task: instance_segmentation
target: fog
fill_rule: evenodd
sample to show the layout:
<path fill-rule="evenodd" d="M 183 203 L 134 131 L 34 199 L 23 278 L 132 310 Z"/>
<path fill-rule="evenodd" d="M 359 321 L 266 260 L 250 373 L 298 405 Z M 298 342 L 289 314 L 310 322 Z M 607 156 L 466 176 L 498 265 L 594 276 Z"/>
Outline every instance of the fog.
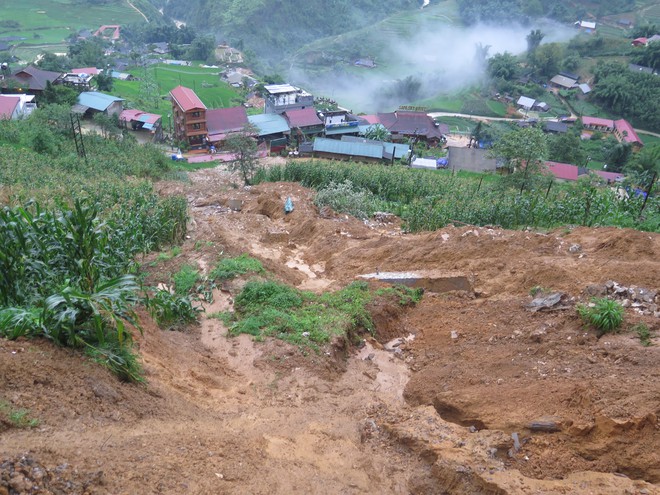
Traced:
<path fill-rule="evenodd" d="M 507 26 L 477 25 L 466 27 L 456 27 L 437 21 L 420 24 L 415 35 L 407 38 L 393 38 L 375 60 L 378 68 L 348 68 L 355 60 L 345 60 L 340 64 L 336 64 L 320 74 L 317 70 L 313 75 L 293 64 L 289 74 L 289 81 L 312 91 L 315 95 L 329 97 L 355 112 L 368 112 L 392 110 L 403 104 L 410 103 L 403 95 L 392 94 L 397 81 L 412 76 L 421 83 L 416 101 L 443 93 L 451 93 L 479 82 L 485 75 L 485 63 L 476 56 L 477 46 L 488 47 L 487 57 L 507 51 L 513 54 L 523 54 L 527 48 L 526 37 L 532 29 L 540 29 L 545 35 L 542 44 L 568 40 L 576 34 L 575 29 L 549 21 L 525 26 L 512 24 Z M 363 57 L 367 56 L 369 48 L 365 47 Z"/>

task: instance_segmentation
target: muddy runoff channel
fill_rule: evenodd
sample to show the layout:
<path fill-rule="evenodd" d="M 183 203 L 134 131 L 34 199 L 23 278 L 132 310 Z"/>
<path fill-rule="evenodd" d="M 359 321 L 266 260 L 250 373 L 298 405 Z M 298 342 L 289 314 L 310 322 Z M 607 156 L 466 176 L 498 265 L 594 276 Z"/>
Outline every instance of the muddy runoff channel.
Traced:
<path fill-rule="evenodd" d="M 375 272 L 360 277 L 424 288 L 426 293 L 414 323 L 397 321 L 387 326 L 399 327 L 398 336 L 383 343 L 368 337 L 356 351 L 351 351 L 343 372 L 330 381 L 305 368 L 306 364 L 296 360 L 295 351 L 281 351 L 279 343 L 255 344 L 248 335 L 227 339 L 227 331 L 219 320 L 204 318 L 201 325 L 201 342 L 242 377 L 229 391 L 242 403 L 251 403 L 259 413 L 245 413 L 233 426 L 238 429 L 246 428 L 266 444 L 265 452 L 273 459 L 348 469 L 334 487 L 338 489 L 346 483 L 366 493 L 436 493 L 439 486 L 443 493 L 641 493 L 660 493 L 650 482 L 658 482 L 653 452 L 644 452 L 643 436 L 657 434 L 657 420 L 649 415 L 629 421 L 612 420 L 603 414 L 591 422 L 558 415 L 537 413 L 544 407 L 515 410 L 508 409 L 506 397 L 518 394 L 481 363 L 480 356 L 493 340 L 480 342 L 481 336 L 466 338 L 470 329 L 461 327 L 453 317 L 477 309 L 489 318 L 479 317 L 481 324 L 490 321 L 489 303 L 474 297 L 471 278 L 459 272 Z M 324 288 L 323 266 L 306 266 L 299 255 L 287 261 L 307 276 L 301 287 Z M 404 463 L 406 468 L 399 483 L 387 487 L 373 484 L 371 469 L 386 477 L 389 468 Z M 206 314 L 231 309 L 232 298 L 229 292 L 216 290 L 213 304 L 206 307 Z M 424 334 L 426 362 L 433 354 L 441 357 L 427 368 L 444 371 L 450 375 L 428 373 L 425 360 L 416 350 L 419 333 Z M 425 395 L 407 389 L 415 371 L 417 388 L 423 383 L 437 392 Z M 501 326 L 515 322 L 514 311 L 500 310 Z M 443 333 L 447 339 L 438 343 L 430 342 L 431 331 Z M 520 344 L 518 336 L 501 343 L 515 350 Z M 544 383 L 534 382 L 535 394 L 544 395 Z M 559 326 L 563 317 L 551 316 L 546 323 Z M 451 380 L 465 384 L 454 393 L 444 392 L 455 385 Z M 504 355 L 490 360 L 506 368 Z M 372 461 L 368 469 L 361 463 L 367 453 Z M 470 383 L 485 383 L 488 388 L 470 387 Z M 294 406 L 283 414 L 281 405 Z M 618 456 L 610 456 L 609 449 L 620 452 Z M 433 315 L 433 319 L 425 318 L 424 310 Z M 630 444 L 641 440 L 641 449 Z M 475 325 L 474 320 L 466 319 L 466 325 Z"/>

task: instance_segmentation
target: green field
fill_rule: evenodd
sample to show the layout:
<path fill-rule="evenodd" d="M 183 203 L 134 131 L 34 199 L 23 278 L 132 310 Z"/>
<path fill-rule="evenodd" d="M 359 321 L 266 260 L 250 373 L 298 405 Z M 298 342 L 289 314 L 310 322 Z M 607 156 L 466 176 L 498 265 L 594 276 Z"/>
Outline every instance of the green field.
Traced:
<path fill-rule="evenodd" d="M 240 96 L 234 88 L 219 80 L 218 69 L 208 69 L 197 67 L 174 66 L 163 64 L 157 64 L 146 69 L 155 80 L 158 85 L 160 97 L 166 97 L 171 89 L 179 85 L 191 88 L 208 108 L 222 108 L 234 106 L 238 103 L 234 99 Z M 171 111 L 170 101 L 161 98 L 158 107 L 145 105 L 140 101 L 141 85 L 140 81 L 123 81 L 115 80 L 111 93 L 140 105 L 140 110 L 166 115 Z M 143 77 L 145 68 L 135 68 L 127 71 L 138 78 Z"/>
<path fill-rule="evenodd" d="M 0 20 L 14 20 L 20 23 L 20 28 L 13 30 L 0 28 L 0 37 L 13 36 L 25 37 L 24 44 L 33 44 L 56 43 L 61 42 L 67 37 L 81 29 L 86 28 L 93 31 L 104 24 L 125 24 L 144 20 L 142 16 L 135 10 L 131 8 L 125 0 L 121 0 L 105 5 L 88 5 L 82 6 L 71 0 L 24 0 L 20 1 L 6 1 L 0 2 Z"/>

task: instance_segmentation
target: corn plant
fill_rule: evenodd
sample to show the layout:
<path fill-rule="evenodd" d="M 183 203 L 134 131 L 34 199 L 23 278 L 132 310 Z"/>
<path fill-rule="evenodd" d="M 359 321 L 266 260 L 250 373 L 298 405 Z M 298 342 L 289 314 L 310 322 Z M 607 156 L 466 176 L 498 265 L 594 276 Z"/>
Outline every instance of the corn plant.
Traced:
<path fill-rule="evenodd" d="M 578 313 L 584 322 L 592 326 L 598 330 L 601 335 L 607 333 L 616 332 L 623 322 L 624 310 L 620 303 L 614 300 L 606 298 L 596 298 L 589 304 L 581 304 L 577 305 L 577 309 Z"/>

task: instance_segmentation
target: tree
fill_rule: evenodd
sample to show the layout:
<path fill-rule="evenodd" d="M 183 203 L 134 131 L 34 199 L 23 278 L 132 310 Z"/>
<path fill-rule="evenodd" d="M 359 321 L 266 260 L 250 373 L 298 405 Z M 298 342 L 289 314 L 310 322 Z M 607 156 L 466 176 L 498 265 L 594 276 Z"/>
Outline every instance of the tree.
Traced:
<path fill-rule="evenodd" d="M 478 41 L 475 45 L 475 50 L 474 59 L 476 63 L 480 66 L 485 66 L 486 62 L 491 45 L 484 45 Z"/>
<path fill-rule="evenodd" d="M 229 167 L 233 171 L 238 171 L 242 175 L 245 185 L 250 185 L 252 179 L 258 168 L 257 142 L 254 137 L 258 131 L 256 127 L 250 124 L 246 124 L 240 132 L 233 133 L 225 140 L 225 149 L 236 157 Z"/>
<path fill-rule="evenodd" d="M 632 154 L 632 147 L 630 143 L 622 142 L 617 142 L 610 145 L 606 144 L 605 155 L 605 159 L 608 165 L 608 170 L 619 171 L 624 167 Z"/>
<path fill-rule="evenodd" d="M 527 45 L 527 55 L 530 60 L 534 58 L 535 53 L 537 49 L 540 45 L 545 35 L 541 31 L 540 29 L 536 29 L 531 31 L 526 37 Z"/>
<path fill-rule="evenodd" d="M 66 72 L 69 68 L 71 63 L 68 57 L 55 55 L 54 53 L 49 52 L 45 52 L 41 55 L 41 59 L 35 64 L 40 68 L 44 70 L 59 72 Z"/>
<path fill-rule="evenodd" d="M 660 174 L 660 144 L 654 144 L 654 145 L 643 148 L 640 152 L 636 153 L 632 159 L 627 164 L 625 168 L 625 172 L 633 172 L 639 174 L 644 174 L 650 177 L 655 173 Z"/>
<path fill-rule="evenodd" d="M 214 38 L 210 36 L 197 36 L 192 42 L 189 49 L 189 57 L 194 60 L 200 60 L 205 61 L 214 60 L 215 42 Z"/>
<path fill-rule="evenodd" d="M 551 137 L 549 140 L 549 156 L 551 160 L 563 163 L 576 164 L 580 164 L 584 162 L 586 158 L 584 151 L 581 148 L 581 140 L 578 134 L 571 131 Z"/>
<path fill-rule="evenodd" d="M 511 173 L 508 182 L 513 185 L 520 185 L 521 191 L 525 188 L 531 188 L 537 182 L 543 179 L 544 163 L 548 156 L 548 145 L 547 138 L 541 129 L 534 127 L 513 130 L 505 134 L 497 141 L 489 152 L 490 156 L 504 160 Z"/>
<path fill-rule="evenodd" d="M 114 79 L 109 71 L 104 71 L 99 73 L 96 77 L 96 83 L 99 91 L 105 91 L 109 92 L 112 91 Z"/>
<path fill-rule="evenodd" d="M 385 141 L 389 140 L 391 133 L 381 124 L 376 124 L 369 127 L 365 133 L 365 138 L 378 141 Z"/>
<path fill-rule="evenodd" d="M 40 105 L 60 104 L 64 105 L 73 106 L 77 101 L 79 93 L 74 89 L 70 87 L 62 85 L 54 85 L 49 81 L 48 81 L 44 90 L 38 98 Z"/>
<path fill-rule="evenodd" d="M 160 96 L 158 84 L 151 72 L 146 67 L 140 79 L 139 93 L 138 100 L 149 109 L 157 109 L 160 101 Z"/>
<path fill-rule="evenodd" d="M 488 73 L 491 78 L 496 79 L 501 79 L 508 81 L 515 79 L 518 67 L 518 62 L 515 56 L 510 53 L 505 51 L 505 52 L 496 54 L 488 60 Z"/>
<path fill-rule="evenodd" d="M 559 70 L 561 62 L 563 58 L 563 48 L 561 44 L 557 43 L 549 43 L 539 47 L 536 49 L 532 58 L 532 65 L 538 70 L 540 74 L 548 77 L 556 74 Z"/>

